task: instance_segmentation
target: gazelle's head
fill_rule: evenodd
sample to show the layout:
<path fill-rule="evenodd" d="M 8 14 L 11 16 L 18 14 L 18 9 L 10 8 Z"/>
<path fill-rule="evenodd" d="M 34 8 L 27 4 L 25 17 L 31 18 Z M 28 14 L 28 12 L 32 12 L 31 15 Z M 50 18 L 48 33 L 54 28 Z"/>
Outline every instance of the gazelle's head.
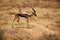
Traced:
<path fill-rule="evenodd" d="M 32 7 L 33 12 L 31 13 L 34 14 L 36 16 L 37 16 L 36 12 Z"/>
<path fill-rule="evenodd" d="M 34 16 L 37 16 L 36 12 L 32 14 L 36 15 Z"/>

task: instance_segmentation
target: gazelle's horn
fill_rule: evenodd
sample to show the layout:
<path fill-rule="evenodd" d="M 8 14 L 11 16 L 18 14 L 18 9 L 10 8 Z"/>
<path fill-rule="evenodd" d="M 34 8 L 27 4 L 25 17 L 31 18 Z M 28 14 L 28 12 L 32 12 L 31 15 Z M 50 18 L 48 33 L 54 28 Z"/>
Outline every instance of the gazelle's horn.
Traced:
<path fill-rule="evenodd" d="M 33 12 L 32 13 L 36 16 L 37 16 L 36 13 L 35 9 L 33 8 L 32 7 Z"/>

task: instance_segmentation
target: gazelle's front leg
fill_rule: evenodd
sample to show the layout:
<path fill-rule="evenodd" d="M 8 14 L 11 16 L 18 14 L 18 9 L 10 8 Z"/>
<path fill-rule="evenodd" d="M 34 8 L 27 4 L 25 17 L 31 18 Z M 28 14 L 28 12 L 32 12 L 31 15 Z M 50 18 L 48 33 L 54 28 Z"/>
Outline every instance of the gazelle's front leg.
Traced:
<path fill-rule="evenodd" d="M 27 27 L 30 28 L 29 25 L 29 21 L 27 17 Z"/>

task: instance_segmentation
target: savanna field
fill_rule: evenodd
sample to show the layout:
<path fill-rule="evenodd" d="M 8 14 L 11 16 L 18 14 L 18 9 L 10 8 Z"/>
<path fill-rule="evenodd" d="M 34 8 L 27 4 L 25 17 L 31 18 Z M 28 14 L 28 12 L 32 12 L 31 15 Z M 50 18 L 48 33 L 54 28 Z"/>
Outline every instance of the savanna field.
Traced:
<path fill-rule="evenodd" d="M 60 40 L 60 0 L 0 0 L 0 40 Z M 23 13 L 21 14 L 26 14 L 31 15 L 33 11 L 32 8 L 34 8 L 36 12 L 37 16 L 33 16 L 29 17 L 28 22 L 29 20 L 29 27 L 31 28 L 27 28 L 27 19 L 23 17 L 20 17 L 19 23 L 19 25 L 15 19 L 14 23 L 13 21 L 16 13 L 17 14 L 21 12 Z M 13 29 L 12 27 L 13 24 Z"/>

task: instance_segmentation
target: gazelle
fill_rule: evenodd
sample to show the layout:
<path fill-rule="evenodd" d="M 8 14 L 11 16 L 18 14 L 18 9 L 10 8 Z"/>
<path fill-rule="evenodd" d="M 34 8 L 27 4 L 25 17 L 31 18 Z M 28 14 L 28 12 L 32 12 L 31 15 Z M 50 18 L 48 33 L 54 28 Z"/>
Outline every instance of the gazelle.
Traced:
<path fill-rule="evenodd" d="M 15 19 L 14 17 L 13 23 L 17 18 L 18 20 L 17 21 L 18 25 L 19 23 L 20 18 L 18 17 L 23 17 L 27 19 L 27 26 L 29 29 L 29 25 L 28 22 L 29 24 L 28 18 L 33 16 L 37 16 L 36 13 L 35 9 L 32 8 L 33 11 L 31 15 L 19 13 L 17 14 L 15 14 Z"/>

